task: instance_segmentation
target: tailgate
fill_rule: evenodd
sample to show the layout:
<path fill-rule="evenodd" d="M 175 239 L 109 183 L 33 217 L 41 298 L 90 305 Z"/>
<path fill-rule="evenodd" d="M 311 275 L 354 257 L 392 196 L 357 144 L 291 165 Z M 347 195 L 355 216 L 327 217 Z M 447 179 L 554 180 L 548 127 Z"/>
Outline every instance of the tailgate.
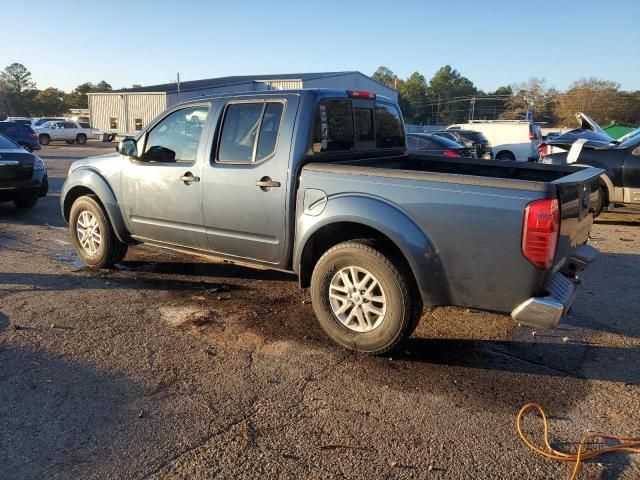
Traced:
<path fill-rule="evenodd" d="M 556 188 L 560 207 L 561 217 L 560 234 L 556 256 L 556 265 L 563 261 L 576 247 L 587 242 L 593 220 L 592 211 L 592 205 L 596 202 L 598 193 L 599 179 L 604 170 L 592 166 L 551 182 Z"/>

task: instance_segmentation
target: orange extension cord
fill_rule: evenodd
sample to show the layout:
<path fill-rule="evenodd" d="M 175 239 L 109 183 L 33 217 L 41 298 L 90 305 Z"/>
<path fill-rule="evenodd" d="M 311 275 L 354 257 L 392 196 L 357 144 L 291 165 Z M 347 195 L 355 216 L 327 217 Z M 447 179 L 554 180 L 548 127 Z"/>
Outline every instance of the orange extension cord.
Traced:
<path fill-rule="evenodd" d="M 610 452 L 618 452 L 622 451 L 634 453 L 640 453 L 640 437 L 633 437 L 613 435 L 597 434 L 589 434 L 584 436 L 581 440 L 576 454 L 571 454 L 558 451 L 552 448 L 550 444 L 548 432 L 548 421 L 542 406 L 536 403 L 528 403 L 522 407 L 517 416 L 516 424 L 517 430 L 522 440 L 529 448 L 542 456 L 550 459 L 575 462 L 572 474 L 570 479 L 575 479 L 579 469 L 581 461 L 589 459 Z M 529 441 L 523 432 L 521 426 L 522 417 L 529 409 L 536 409 L 542 417 L 544 430 L 544 442 L 546 451 L 539 448 Z M 608 439 L 620 441 L 622 444 L 593 450 L 584 451 L 584 444 L 593 439 Z"/>

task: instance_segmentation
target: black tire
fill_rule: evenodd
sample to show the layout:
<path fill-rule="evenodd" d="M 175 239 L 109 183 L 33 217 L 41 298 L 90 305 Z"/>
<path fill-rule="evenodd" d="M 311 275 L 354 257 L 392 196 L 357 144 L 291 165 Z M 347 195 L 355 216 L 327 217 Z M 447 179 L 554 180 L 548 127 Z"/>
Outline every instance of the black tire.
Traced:
<path fill-rule="evenodd" d="M 123 259 L 129 246 L 119 241 L 114 232 L 106 213 L 93 195 L 86 195 L 78 198 L 72 205 L 69 218 L 69 227 L 73 244 L 77 254 L 86 265 L 96 268 L 109 268 Z M 81 245 L 77 230 L 79 217 L 84 211 L 88 211 L 96 219 L 101 239 L 99 246 L 94 253 L 90 253 Z"/>
<path fill-rule="evenodd" d="M 39 143 L 44 146 L 49 145 L 51 140 L 49 135 L 45 134 L 41 134 L 40 136 L 39 134 Z"/>
<path fill-rule="evenodd" d="M 76 142 L 80 145 L 82 145 L 86 144 L 87 140 L 87 136 L 86 135 L 81 133 L 82 134 L 78 134 L 76 138 Z"/>
<path fill-rule="evenodd" d="M 30 153 L 34 152 L 33 151 L 33 147 L 27 143 L 19 143 L 20 146 L 25 150 Z"/>
<path fill-rule="evenodd" d="M 497 155 L 496 160 L 507 161 L 514 161 L 516 160 L 514 155 L 512 153 L 508 152 L 501 152 L 501 153 Z"/>
<path fill-rule="evenodd" d="M 22 209 L 30 209 L 34 207 L 37 203 L 39 197 L 33 196 L 29 197 L 20 197 L 13 200 L 14 203 L 17 208 Z"/>
<path fill-rule="evenodd" d="M 68 144 L 74 144 L 75 142 L 75 140 L 66 140 L 65 142 Z"/>
<path fill-rule="evenodd" d="M 418 324 L 422 311 L 422 302 L 412 277 L 403 259 L 396 258 L 382 246 L 370 240 L 362 239 L 340 243 L 324 253 L 315 266 L 311 281 L 311 294 L 314 311 L 323 329 L 332 340 L 343 347 L 372 355 L 379 355 L 390 351 L 398 346 L 411 334 Z M 361 268 L 372 274 L 378 282 L 387 301 L 385 313 L 379 325 L 371 330 L 364 332 L 358 332 L 344 325 L 334 313 L 330 303 L 329 290 L 333 278 L 342 269 L 351 266 Z"/>
<path fill-rule="evenodd" d="M 604 187 L 601 184 L 598 189 L 598 199 L 594 207 L 593 218 L 597 218 L 603 211 L 605 211 L 608 205 L 608 201 L 607 194 Z"/>

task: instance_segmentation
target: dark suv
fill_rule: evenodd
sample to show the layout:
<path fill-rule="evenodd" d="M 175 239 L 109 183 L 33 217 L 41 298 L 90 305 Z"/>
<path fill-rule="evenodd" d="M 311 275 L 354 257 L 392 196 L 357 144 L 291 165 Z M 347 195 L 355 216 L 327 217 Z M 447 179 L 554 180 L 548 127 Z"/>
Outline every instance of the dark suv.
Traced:
<path fill-rule="evenodd" d="M 493 159 L 493 152 L 490 143 L 483 133 L 470 130 L 456 130 L 450 130 L 433 132 L 433 134 L 453 141 L 468 148 L 475 149 L 476 157 L 482 159 Z"/>
<path fill-rule="evenodd" d="M 5 121 L 0 123 L 0 133 L 12 140 L 23 148 L 29 152 L 40 149 L 41 148 L 39 143 L 37 134 L 35 132 L 29 125 L 16 121 Z"/>

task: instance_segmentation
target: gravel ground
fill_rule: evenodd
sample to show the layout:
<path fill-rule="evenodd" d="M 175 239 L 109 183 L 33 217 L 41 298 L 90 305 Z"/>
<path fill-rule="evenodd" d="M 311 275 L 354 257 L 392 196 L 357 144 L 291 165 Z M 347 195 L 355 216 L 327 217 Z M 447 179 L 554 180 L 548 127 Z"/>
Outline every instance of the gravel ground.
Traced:
<path fill-rule="evenodd" d="M 572 449 L 584 432 L 640 435 L 640 212 L 623 208 L 607 214 L 594 226 L 591 243 L 603 252 L 587 273 L 570 318 L 554 332 L 519 328 L 507 316 L 450 307 L 427 312 L 415 334 L 402 350 L 385 358 L 371 358 L 343 351 L 329 342 L 315 320 L 307 292 L 299 289 L 292 276 L 140 247 L 132 248 L 118 270 L 92 271 L 83 267 L 73 252 L 58 207 L 59 193 L 70 159 L 104 153 L 113 147 L 90 142 L 87 146 L 47 146 L 38 154 L 46 160 L 52 178 L 50 194 L 29 213 L 19 213 L 10 203 L 0 204 L 0 478 L 385 478 L 568 478 L 572 466 L 539 458 L 522 444 L 515 431 L 515 416 L 525 401 L 539 401 L 551 417 L 551 433 L 556 447 Z M 586 462 L 580 478 L 640 478 L 640 458 L 618 453 Z M 527 431 L 538 440 L 542 428 L 533 415 L 524 423 Z"/>

